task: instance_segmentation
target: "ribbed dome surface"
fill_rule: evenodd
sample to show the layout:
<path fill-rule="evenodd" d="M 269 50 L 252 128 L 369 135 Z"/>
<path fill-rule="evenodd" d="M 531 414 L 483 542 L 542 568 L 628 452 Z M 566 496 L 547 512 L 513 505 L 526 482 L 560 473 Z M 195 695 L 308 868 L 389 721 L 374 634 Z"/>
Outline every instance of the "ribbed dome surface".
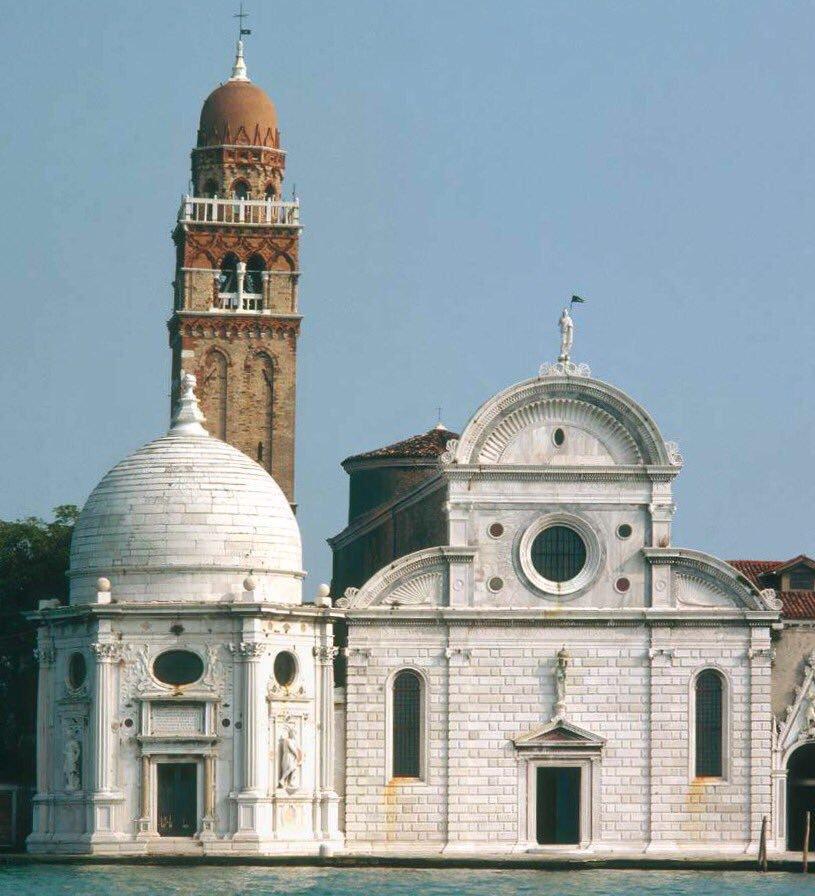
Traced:
<path fill-rule="evenodd" d="M 230 80 L 214 90 L 205 101 L 201 112 L 198 139 L 198 147 L 225 144 L 245 144 L 272 147 L 277 145 L 277 135 L 278 121 L 275 106 L 262 88 L 247 80 Z"/>
<path fill-rule="evenodd" d="M 212 573 L 226 572 L 236 588 L 248 573 L 261 580 L 264 573 L 300 574 L 302 560 L 299 528 L 282 490 L 266 471 L 238 450 L 212 436 L 172 434 L 151 442 L 115 466 L 92 492 L 77 522 L 71 543 L 70 573 L 73 584 L 91 576 L 119 577 L 128 590 L 140 580 L 147 586 L 159 583 L 159 597 L 169 597 L 172 584 L 165 576 L 176 571 L 205 576 L 206 582 L 191 589 L 199 597 L 223 597 L 223 581 Z M 147 575 L 152 572 L 161 574 L 160 581 Z"/>

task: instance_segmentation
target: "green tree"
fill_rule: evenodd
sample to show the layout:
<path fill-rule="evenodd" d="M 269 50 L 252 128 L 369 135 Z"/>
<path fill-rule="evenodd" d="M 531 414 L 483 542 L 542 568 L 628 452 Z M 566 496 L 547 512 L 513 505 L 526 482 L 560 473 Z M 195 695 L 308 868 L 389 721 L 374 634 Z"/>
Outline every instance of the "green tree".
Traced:
<path fill-rule="evenodd" d="M 55 507 L 53 523 L 34 517 L 13 521 L 0 521 L 0 778 L 31 785 L 34 781 L 36 669 L 33 653 L 36 641 L 35 627 L 24 617 L 25 612 L 36 609 L 39 599 L 55 598 L 67 604 L 68 590 L 67 572 L 71 534 L 79 511 L 73 504 Z"/>

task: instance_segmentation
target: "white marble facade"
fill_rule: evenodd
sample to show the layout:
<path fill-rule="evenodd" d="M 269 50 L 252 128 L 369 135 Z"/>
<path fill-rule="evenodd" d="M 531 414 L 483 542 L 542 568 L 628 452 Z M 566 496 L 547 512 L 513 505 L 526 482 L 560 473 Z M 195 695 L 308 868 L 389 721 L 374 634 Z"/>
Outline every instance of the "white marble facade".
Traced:
<path fill-rule="evenodd" d="M 303 605 L 299 530 L 287 501 L 270 475 L 243 454 L 205 433 L 188 376 L 181 405 L 168 436 L 152 442 L 114 468 L 92 493 L 77 524 L 71 552 L 71 602 L 66 608 L 45 604 L 40 610 L 37 785 L 34 826 L 27 848 L 39 852 L 145 853 L 163 851 L 211 854 L 309 852 L 338 847 L 337 798 L 333 784 L 333 613 L 324 594 L 313 605 Z"/>
<path fill-rule="evenodd" d="M 432 849 L 448 853 L 560 849 L 673 853 L 692 851 L 741 853 L 756 846 L 763 816 L 771 817 L 771 627 L 779 620 L 779 603 L 772 592 L 759 592 L 727 564 L 705 553 L 672 546 L 672 483 L 683 463 L 675 445 L 665 441 L 650 416 L 628 396 L 571 362 L 566 357 L 484 402 L 442 458 L 438 476 L 447 495 L 448 544 L 402 557 L 343 598 L 348 624 L 348 671 L 344 710 L 347 742 L 344 825 L 347 849 Z M 407 668 L 420 677 L 420 759 L 416 775 L 394 774 L 393 682 Z M 698 776 L 695 761 L 695 690 L 699 674 L 714 669 L 722 689 L 721 772 Z M 550 845 L 538 829 L 539 776 L 564 767 L 577 769 L 572 797 L 577 815 L 569 844 Z M 553 525 L 573 529 L 585 545 L 585 563 L 568 581 L 550 581 L 537 569 L 530 552 L 537 535 Z"/>
<path fill-rule="evenodd" d="M 446 491 L 447 544 L 402 557 L 332 604 L 326 592 L 303 605 L 299 530 L 281 490 L 261 467 L 204 431 L 189 377 L 172 429 L 115 467 L 91 494 L 71 544 L 71 605 L 40 609 L 37 793 L 29 850 L 40 852 L 254 854 L 303 854 L 329 850 L 462 853 L 561 850 L 742 853 L 755 848 L 763 816 L 771 818 L 771 842 L 783 847 L 784 782 L 777 772 L 788 752 L 815 728 L 811 668 L 784 726 L 773 728 L 770 694 L 771 628 L 779 621 L 779 602 L 711 555 L 671 546 L 672 486 L 683 460 L 639 404 L 566 359 L 487 400 L 442 457 L 435 476 Z M 715 776 L 696 774 L 696 682 L 713 669 L 722 688 L 721 769 Z M 548 579 L 531 556 L 537 537 L 555 525 L 577 533 L 586 554 L 570 579 Z M 395 774 L 395 681 L 407 670 L 418 684 L 415 770 Z M 572 781 L 573 828 L 567 842 L 551 844 L 541 834 L 542 779 L 554 771 Z M 333 688 L 333 621 L 348 623 L 347 687 Z"/>

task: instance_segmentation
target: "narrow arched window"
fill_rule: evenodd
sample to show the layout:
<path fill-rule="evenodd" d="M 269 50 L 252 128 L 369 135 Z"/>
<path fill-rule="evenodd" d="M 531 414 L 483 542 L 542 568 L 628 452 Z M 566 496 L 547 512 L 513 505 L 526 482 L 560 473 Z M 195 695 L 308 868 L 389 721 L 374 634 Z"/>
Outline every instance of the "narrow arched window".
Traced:
<path fill-rule="evenodd" d="M 706 669 L 697 676 L 695 688 L 695 773 L 697 777 L 723 777 L 723 696 L 724 690 L 722 676 L 716 670 Z"/>
<path fill-rule="evenodd" d="M 217 181 L 213 179 L 208 179 L 203 188 L 202 195 L 208 198 L 212 198 L 216 196 L 218 192 L 218 185 Z"/>
<path fill-rule="evenodd" d="M 247 266 L 244 282 L 244 293 L 260 295 L 262 293 L 263 279 L 262 275 L 265 269 L 265 263 L 262 257 L 257 254 L 253 254 L 249 259 Z"/>
<path fill-rule="evenodd" d="M 232 192 L 233 190 L 233 198 L 239 200 L 245 200 L 249 198 L 249 186 L 244 180 L 237 180 L 233 185 Z"/>
<path fill-rule="evenodd" d="M 219 280 L 219 292 L 228 294 L 237 292 L 237 270 L 238 258 L 232 253 L 228 253 L 221 262 Z"/>
<path fill-rule="evenodd" d="M 273 184 L 268 184 L 265 190 L 265 199 L 273 201 L 276 199 L 276 195 L 275 188 Z"/>
<path fill-rule="evenodd" d="M 392 777 L 420 777 L 421 759 L 421 697 L 422 685 L 418 674 L 410 670 L 403 670 L 396 675 L 393 685 L 393 742 Z"/>
<path fill-rule="evenodd" d="M 203 376 L 199 381 L 199 395 L 210 432 L 222 440 L 227 440 L 227 424 L 228 402 L 227 398 L 228 376 L 228 361 L 225 354 L 213 348 L 205 357 L 203 367 Z"/>
<path fill-rule="evenodd" d="M 258 460 L 271 474 L 274 445 L 275 388 L 274 361 L 264 353 L 260 353 L 257 358 L 259 365 L 260 392 L 262 399 L 256 410 L 263 422 L 262 441 L 258 447 Z"/>

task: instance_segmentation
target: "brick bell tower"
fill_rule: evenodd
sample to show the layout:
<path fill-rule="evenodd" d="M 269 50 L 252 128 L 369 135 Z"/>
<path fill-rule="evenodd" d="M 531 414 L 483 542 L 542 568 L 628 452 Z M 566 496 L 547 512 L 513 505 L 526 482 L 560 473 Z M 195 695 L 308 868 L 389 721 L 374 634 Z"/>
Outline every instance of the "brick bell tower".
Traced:
<path fill-rule="evenodd" d="M 282 202 L 282 184 L 285 164 L 275 106 L 264 91 L 248 79 L 242 43 L 239 39 L 231 78 L 211 93 L 202 108 L 196 146 L 192 151 L 191 195 L 183 196 L 173 237 L 176 249 L 173 313 L 168 323 L 172 360 L 172 403 L 174 407 L 181 369 L 196 373 L 201 403 L 210 433 L 233 445 L 267 468 L 294 505 L 296 353 L 300 321 L 297 293 L 300 222 L 298 199 Z"/>

